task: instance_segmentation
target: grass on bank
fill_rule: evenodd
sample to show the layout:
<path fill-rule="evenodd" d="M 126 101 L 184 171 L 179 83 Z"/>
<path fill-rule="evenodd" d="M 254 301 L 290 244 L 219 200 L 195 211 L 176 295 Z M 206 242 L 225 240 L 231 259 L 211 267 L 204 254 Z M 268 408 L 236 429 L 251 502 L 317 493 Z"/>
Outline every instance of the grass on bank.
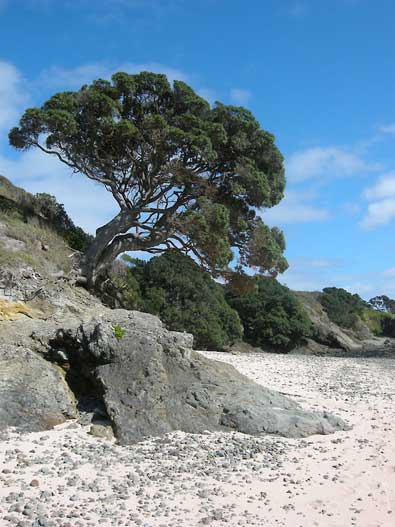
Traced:
<path fill-rule="evenodd" d="M 11 265 L 15 262 L 22 262 L 32 267 L 38 271 L 50 271 L 61 270 L 66 273 L 70 271 L 72 267 L 72 263 L 70 255 L 74 252 L 59 235 L 48 227 L 33 224 L 25 222 L 21 214 L 15 211 L 6 211 L 2 210 L 0 213 L 0 222 L 4 224 L 2 231 L 4 235 L 12 239 L 22 241 L 25 245 L 23 249 L 15 251 L 6 250 L 3 244 L 0 243 L 0 265 Z M 44 246 L 46 250 L 42 250 Z"/>

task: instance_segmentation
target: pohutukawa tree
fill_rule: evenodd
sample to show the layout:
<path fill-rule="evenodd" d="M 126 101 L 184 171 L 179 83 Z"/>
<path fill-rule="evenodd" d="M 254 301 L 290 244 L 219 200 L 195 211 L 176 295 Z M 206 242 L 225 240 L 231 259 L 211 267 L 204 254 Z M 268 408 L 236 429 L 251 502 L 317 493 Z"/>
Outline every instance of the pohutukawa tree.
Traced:
<path fill-rule="evenodd" d="M 57 93 L 40 107 L 27 109 L 18 126 L 9 132 L 9 141 L 14 147 L 24 150 L 35 147 L 57 158 L 73 170 L 104 186 L 114 196 L 120 211 L 111 221 L 97 229 L 94 241 L 84 256 L 82 270 L 89 286 L 93 286 L 118 255 L 127 251 L 145 251 L 156 254 L 166 251 L 177 251 L 189 254 L 215 275 L 223 274 L 235 255 L 241 265 L 254 267 L 260 272 L 274 275 L 285 270 L 288 264 L 283 256 L 284 240 L 281 230 L 267 227 L 256 212 L 260 208 L 273 206 L 281 200 L 285 184 L 283 158 L 274 143 L 274 136 L 263 129 L 247 109 L 217 103 L 212 107 L 183 82 L 176 81 L 171 85 L 165 75 L 146 72 L 134 75 L 121 72 L 113 75 L 111 82 L 99 79 L 77 91 Z"/>

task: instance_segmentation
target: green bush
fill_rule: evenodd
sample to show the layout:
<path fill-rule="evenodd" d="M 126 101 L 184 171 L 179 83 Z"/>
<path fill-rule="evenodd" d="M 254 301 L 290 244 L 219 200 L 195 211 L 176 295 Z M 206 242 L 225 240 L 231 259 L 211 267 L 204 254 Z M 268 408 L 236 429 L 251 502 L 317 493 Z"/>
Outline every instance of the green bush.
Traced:
<path fill-rule="evenodd" d="M 320 296 L 320 301 L 331 321 L 345 328 L 353 328 L 366 308 L 367 304 L 359 295 L 350 293 L 342 288 L 330 287 L 323 289 L 323 293 Z"/>
<path fill-rule="evenodd" d="M 371 309 L 366 309 L 363 314 L 362 317 L 363 320 L 372 332 L 377 336 L 395 338 L 395 315 L 391 313 L 383 312 L 377 310 Z"/>
<path fill-rule="evenodd" d="M 238 313 L 243 324 L 245 339 L 254 346 L 271 348 L 276 351 L 288 352 L 297 345 L 305 338 L 312 335 L 312 325 L 298 300 L 287 287 L 283 286 L 273 278 L 257 277 L 252 280 L 254 287 L 240 292 L 228 286 L 226 297 L 229 303 Z"/>
<path fill-rule="evenodd" d="M 92 236 L 84 232 L 82 228 L 76 226 L 65 210 L 63 204 L 59 204 L 54 196 L 46 193 L 39 193 L 34 196 L 34 204 L 36 211 L 46 219 L 53 229 L 57 231 L 66 241 L 72 249 L 83 252 L 89 247 L 93 240 Z"/>
<path fill-rule="evenodd" d="M 146 262 L 126 258 L 129 264 L 129 279 L 135 279 L 138 286 L 134 283 L 133 288 L 134 293 L 139 297 L 140 308 L 144 311 L 157 315 L 166 325 L 169 329 L 177 331 L 187 331 L 194 335 L 194 348 L 220 350 L 242 337 L 242 328 L 238 314 L 226 303 L 223 287 L 215 282 L 208 273 L 204 272 L 191 258 L 173 253 L 167 253 Z"/>

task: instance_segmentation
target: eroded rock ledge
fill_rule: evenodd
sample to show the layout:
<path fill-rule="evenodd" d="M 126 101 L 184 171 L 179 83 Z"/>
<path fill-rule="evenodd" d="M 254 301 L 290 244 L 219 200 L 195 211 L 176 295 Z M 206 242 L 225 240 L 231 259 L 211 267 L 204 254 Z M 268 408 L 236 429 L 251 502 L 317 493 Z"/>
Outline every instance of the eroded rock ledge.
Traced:
<path fill-rule="evenodd" d="M 176 430 L 193 433 L 231 430 L 251 434 L 269 433 L 289 437 L 304 437 L 314 434 L 325 434 L 349 428 L 342 420 L 330 414 L 306 412 L 296 402 L 253 382 L 229 365 L 208 359 L 192 349 L 192 335 L 167 331 L 155 316 L 123 310 L 110 310 L 97 303 L 96 308 L 85 312 L 46 320 L 20 320 L 8 323 L 8 331 L 0 331 L 0 335 L 10 335 L 10 324 L 14 325 L 17 348 L 3 342 L 0 360 L 0 430 L 12 426 L 25 430 L 45 429 L 58 422 L 76 416 L 77 411 L 73 396 L 79 401 L 91 397 L 103 403 L 117 438 L 121 444 L 135 443 L 148 436 L 158 436 Z M 28 402 L 22 409 L 23 404 L 10 404 L 11 399 Z M 66 375 L 60 375 L 60 365 Z"/>

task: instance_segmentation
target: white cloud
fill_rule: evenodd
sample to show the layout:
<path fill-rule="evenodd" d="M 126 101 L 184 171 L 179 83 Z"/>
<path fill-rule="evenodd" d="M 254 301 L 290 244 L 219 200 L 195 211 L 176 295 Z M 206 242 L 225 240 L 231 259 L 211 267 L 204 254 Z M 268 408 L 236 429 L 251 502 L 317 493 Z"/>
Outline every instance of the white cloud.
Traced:
<path fill-rule="evenodd" d="M 395 198 L 395 170 L 394 172 L 390 172 L 383 175 L 379 178 L 375 185 L 364 190 L 363 195 L 369 200 L 381 199 L 390 198 Z"/>
<path fill-rule="evenodd" d="M 328 286 L 333 285 L 333 280 L 332 275 L 333 269 L 338 267 L 342 263 L 338 260 L 325 258 L 314 258 L 306 256 L 301 256 L 293 258 L 289 262 L 289 269 L 284 273 L 278 277 L 279 281 L 292 289 L 299 291 L 319 291 Z"/>
<path fill-rule="evenodd" d="M 83 175 L 77 174 L 71 175 L 71 171 L 64 165 L 51 156 L 43 153 L 38 150 L 31 150 L 21 154 L 17 159 L 11 159 L 0 155 L 0 173 L 10 179 L 15 185 L 20 186 L 32 193 L 45 192 L 54 195 L 60 203 L 64 204 L 67 211 L 76 224 L 93 233 L 100 226 L 111 219 L 117 213 L 117 206 L 111 195 L 101 186 L 91 181 Z"/>
<path fill-rule="evenodd" d="M 366 295 L 372 296 L 371 295 L 374 290 L 375 290 L 375 286 L 373 283 L 369 283 L 364 281 L 355 281 L 357 282 L 352 282 L 341 286 L 349 292 L 353 294 L 357 293 L 358 294 L 362 297 L 366 297 Z"/>
<path fill-rule="evenodd" d="M 43 86 L 55 89 L 79 89 L 83 84 L 87 84 L 96 78 L 110 79 L 111 75 L 119 71 L 124 71 L 128 73 L 137 73 L 143 71 L 151 71 L 165 74 L 170 81 L 179 80 L 188 81 L 188 75 L 178 69 L 167 66 L 163 64 L 154 62 L 142 63 L 131 63 L 110 64 L 101 62 L 85 64 L 72 68 L 65 68 L 58 66 L 54 66 L 43 71 L 36 82 L 39 87 Z"/>
<path fill-rule="evenodd" d="M 28 101 L 28 97 L 24 88 L 22 76 L 16 67 L 12 64 L 4 61 L 0 61 L 0 129 L 3 129 L 13 125 L 16 121 L 22 108 Z"/>
<path fill-rule="evenodd" d="M 371 229 L 388 224 L 391 220 L 395 219 L 395 172 L 390 172 L 381 176 L 374 185 L 364 190 L 363 195 L 367 200 L 372 201 L 368 205 L 367 212 L 360 223 L 361 226 L 366 229 Z"/>
<path fill-rule="evenodd" d="M 389 124 L 383 125 L 379 127 L 379 131 L 384 134 L 395 134 L 395 123 L 391 123 Z"/>
<path fill-rule="evenodd" d="M 286 174 L 289 181 L 294 182 L 300 182 L 314 178 L 320 178 L 347 177 L 377 170 L 381 167 L 377 164 L 368 163 L 356 154 L 339 147 L 313 147 L 295 153 L 291 155 L 286 163 Z"/>
<path fill-rule="evenodd" d="M 111 64 L 103 62 L 85 64 L 72 68 L 64 68 L 60 66 L 53 66 L 43 71 L 34 83 L 36 91 L 40 93 L 43 88 L 55 90 L 78 90 L 82 85 L 91 83 L 95 79 L 101 78 L 109 80 L 114 73 L 122 71 L 132 74 L 138 73 L 142 71 L 147 71 L 165 74 L 171 83 L 175 80 L 183 81 L 189 84 L 195 84 L 194 77 L 178 69 L 157 62 L 137 63 L 128 62 L 117 64 Z M 218 98 L 212 89 L 199 85 L 196 89 L 196 93 L 207 100 L 212 105 Z"/>
<path fill-rule="evenodd" d="M 301 291 L 320 291 L 325 287 L 336 287 L 343 288 L 352 293 L 357 293 L 363 298 L 367 299 L 380 294 L 395 295 L 395 267 L 383 272 L 379 270 L 361 274 L 343 273 L 338 270 L 345 270 L 351 266 L 352 262 L 343 261 L 339 259 L 323 258 L 313 258 L 304 256 L 300 256 L 291 260 L 289 269 L 284 273 L 278 277 L 279 281 L 294 290 Z"/>
<path fill-rule="evenodd" d="M 309 192 L 303 192 L 292 190 L 287 190 L 283 199 L 278 205 L 261 213 L 264 220 L 271 224 L 279 225 L 310 222 L 313 221 L 322 221 L 327 220 L 330 216 L 329 211 L 323 208 L 311 204 L 310 201 L 315 197 L 313 193 Z"/>
<path fill-rule="evenodd" d="M 391 278 L 395 279 L 395 267 L 393 267 L 388 269 L 382 272 L 383 276 L 387 278 Z"/>
<path fill-rule="evenodd" d="M 212 105 L 217 99 L 216 93 L 212 89 L 208 88 L 200 88 L 196 90 L 196 93 L 207 101 Z"/>
<path fill-rule="evenodd" d="M 252 93 L 248 90 L 238 88 L 234 88 L 230 90 L 230 97 L 232 102 L 237 105 L 243 106 L 247 104 L 251 98 L 252 97 Z"/>
<path fill-rule="evenodd" d="M 380 201 L 369 204 L 368 207 L 367 213 L 360 223 L 361 226 L 366 229 L 371 229 L 388 224 L 392 219 L 395 219 L 395 199 L 385 199 Z"/>
<path fill-rule="evenodd" d="M 331 268 L 340 263 L 336 260 L 332 259 L 318 258 L 319 259 L 312 259 L 310 262 L 311 267 L 320 269 L 325 268 Z"/>

